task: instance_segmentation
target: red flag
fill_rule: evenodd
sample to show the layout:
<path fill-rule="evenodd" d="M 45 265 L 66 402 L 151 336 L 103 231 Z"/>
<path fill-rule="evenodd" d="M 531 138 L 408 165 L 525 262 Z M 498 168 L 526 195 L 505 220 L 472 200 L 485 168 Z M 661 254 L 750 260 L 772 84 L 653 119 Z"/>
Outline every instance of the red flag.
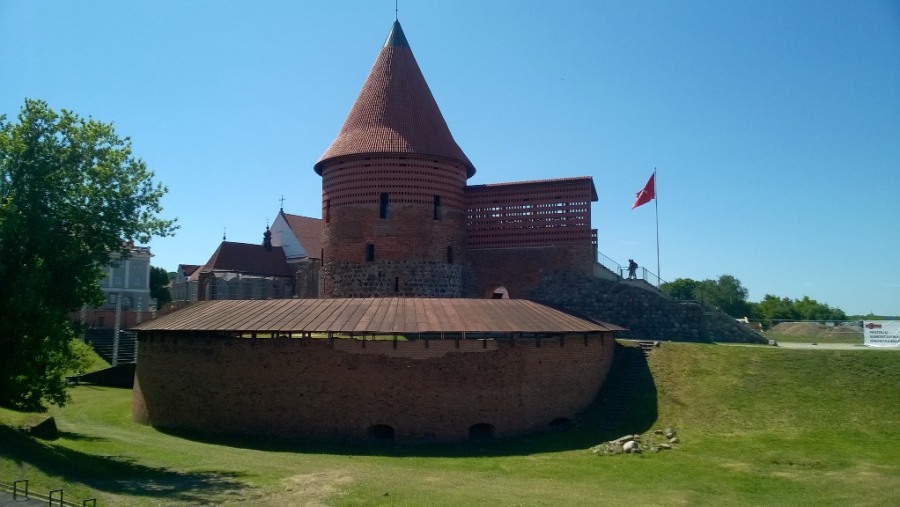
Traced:
<path fill-rule="evenodd" d="M 655 198 L 655 172 L 654 172 L 644 187 L 636 194 L 637 196 L 636 200 L 632 208 L 633 209 L 649 202 Z"/>

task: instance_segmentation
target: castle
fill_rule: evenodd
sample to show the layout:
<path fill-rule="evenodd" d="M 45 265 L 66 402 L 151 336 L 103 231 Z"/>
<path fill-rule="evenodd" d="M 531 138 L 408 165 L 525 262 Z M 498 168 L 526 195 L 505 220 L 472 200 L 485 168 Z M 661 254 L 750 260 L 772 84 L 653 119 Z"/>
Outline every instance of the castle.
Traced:
<path fill-rule="evenodd" d="M 549 271 L 591 276 L 595 264 L 596 232 L 591 229 L 590 202 L 598 200 L 591 177 L 466 186 L 476 169 L 453 138 L 417 64 L 399 22 L 395 23 L 340 132 L 313 168 L 322 179 L 321 236 L 284 235 L 277 222 L 278 239 L 267 229 L 262 246 L 223 242 L 206 266 L 196 268 L 198 303 L 138 326 L 139 351 L 132 411 L 135 420 L 170 429 L 290 437 L 448 441 L 519 434 L 566 424 L 593 401 L 611 365 L 616 325 L 579 318 L 521 298 L 528 297 Z M 267 293 L 268 282 L 229 292 L 229 280 L 271 281 L 280 293 Z M 292 219 L 281 211 L 285 224 Z"/>
<path fill-rule="evenodd" d="M 467 186 L 467 181 L 477 170 L 455 141 L 420 70 L 399 22 L 395 23 L 339 134 L 313 168 L 322 180 L 322 219 L 287 214 L 281 209 L 261 246 L 223 241 L 207 263 L 182 276 L 175 282 L 176 300 L 189 293 L 181 288 L 193 279 L 196 300 L 233 299 L 265 299 L 275 297 L 492 297 L 528 297 L 544 271 L 571 271 L 591 275 L 596 260 L 596 230 L 591 229 L 591 203 L 598 200 L 591 176 Z M 254 279 L 267 279 L 279 287 L 275 292 L 253 289 Z"/>

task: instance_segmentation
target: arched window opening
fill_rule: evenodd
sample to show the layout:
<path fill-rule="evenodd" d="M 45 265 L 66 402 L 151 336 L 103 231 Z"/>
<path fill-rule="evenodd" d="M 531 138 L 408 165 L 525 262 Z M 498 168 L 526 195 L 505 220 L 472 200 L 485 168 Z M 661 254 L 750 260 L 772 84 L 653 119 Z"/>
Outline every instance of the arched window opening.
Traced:
<path fill-rule="evenodd" d="M 468 434 L 468 441 L 482 441 L 493 440 L 495 437 L 495 428 L 493 425 L 486 423 L 478 423 L 469 427 Z"/>
<path fill-rule="evenodd" d="M 551 421 L 549 426 L 552 431 L 564 431 L 572 428 L 573 424 L 572 420 L 568 418 L 557 418 Z"/>
<path fill-rule="evenodd" d="M 492 289 L 489 289 L 485 297 L 488 299 L 510 299 L 508 291 L 504 286 L 497 286 Z"/>
<path fill-rule="evenodd" d="M 447 249 L 447 263 L 449 264 L 453 264 L 454 259 L 453 250 L 452 246 L 448 246 Z"/>
<path fill-rule="evenodd" d="M 378 424 L 369 427 L 367 431 L 369 441 L 376 443 L 390 443 L 394 442 L 395 436 L 395 432 L 394 428 L 388 425 Z"/>
<path fill-rule="evenodd" d="M 433 220 L 441 220 L 441 197 L 438 195 L 434 195 L 433 204 Z"/>
<path fill-rule="evenodd" d="M 369 262 L 373 262 L 375 259 L 375 248 L 374 244 L 369 243 L 371 244 L 367 244 L 366 249 L 366 261 Z"/>

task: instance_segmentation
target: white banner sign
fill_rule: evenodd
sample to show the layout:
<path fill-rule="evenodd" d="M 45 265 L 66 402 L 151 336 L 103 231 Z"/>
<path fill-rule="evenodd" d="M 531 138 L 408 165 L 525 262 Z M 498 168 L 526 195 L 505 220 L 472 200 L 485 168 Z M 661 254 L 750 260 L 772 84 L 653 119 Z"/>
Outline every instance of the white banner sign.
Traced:
<path fill-rule="evenodd" d="M 900 347 L 900 321 L 891 321 L 884 320 L 880 321 L 863 321 L 864 339 L 864 345 L 875 347 Z"/>

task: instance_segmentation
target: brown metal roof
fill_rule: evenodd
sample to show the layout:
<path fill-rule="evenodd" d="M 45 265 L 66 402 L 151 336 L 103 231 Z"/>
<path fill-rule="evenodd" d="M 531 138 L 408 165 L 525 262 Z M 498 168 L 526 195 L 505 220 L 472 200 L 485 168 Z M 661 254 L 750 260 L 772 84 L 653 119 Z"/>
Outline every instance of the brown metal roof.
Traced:
<path fill-rule="evenodd" d="M 399 23 L 395 21 L 392 30 L 342 128 L 335 140 L 315 165 L 315 171 L 321 175 L 323 164 L 329 160 L 344 156 L 383 153 L 398 154 L 418 154 L 448 158 L 465 164 L 469 178 L 475 173 L 475 168 L 455 141 L 422 74 L 404 35 Z"/>
<path fill-rule="evenodd" d="M 606 323 L 588 321 L 528 300 L 452 299 L 426 298 L 336 298 L 332 299 L 247 300 L 201 301 L 174 312 L 140 324 L 135 329 L 143 331 L 199 331 L 244 332 L 265 331 L 291 333 L 308 332 L 329 332 L 371 334 L 453 332 L 484 333 L 570 333 L 620 331 L 621 327 Z"/>

